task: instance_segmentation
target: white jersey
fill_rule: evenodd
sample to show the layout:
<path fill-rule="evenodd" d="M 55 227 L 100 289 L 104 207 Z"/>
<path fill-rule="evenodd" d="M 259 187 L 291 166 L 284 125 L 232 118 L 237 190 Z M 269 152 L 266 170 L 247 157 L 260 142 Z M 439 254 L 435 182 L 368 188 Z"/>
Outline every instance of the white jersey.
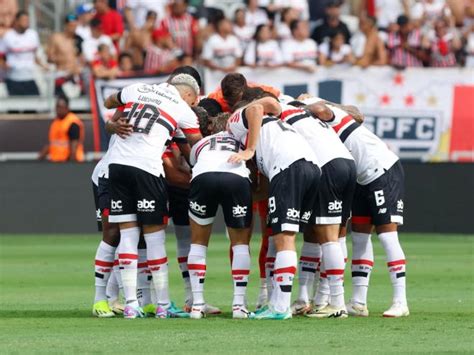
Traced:
<path fill-rule="evenodd" d="M 353 158 L 347 149 L 334 131 L 328 124 L 315 118 L 304 109 L 282 104 L 282 110 L 281 119 L 295 128 L 297 132 L 303 136 L 309 144 L 313 150 L 317 159 L 319 167 L 323 167 L 327 163 L 335 159 L 340 158 L 353 160 Z"/>
<path fill-rule="evenodd" d="M 293 127 L 274 117 L 266 116 L 263 120 L 256 152 L 257 165 L 260 171 L 271 180 L 276 175 L 287 168 L 293 163 L 299 160 L 304 159 L 317 165 L 317 160 L 311 148 L 302 136 L 297 133 Z M 247 143 L 248 125 L 244 110 L 240 110 L 235 113 L 229 118 L 228 125 L 228 130 L 245 146 Z"/>
<path fill-rule="evenodd" d="M 334 106 L 327 104 L 334 114 L 334 119 L 327 123 L 331 125 L 343 143 L 351 153 L 355 161 L 357 173 L 357 182 L 362 185 L 366 185 L 380 177 L 387 170 L 397 162 L 399 158 L 390 150 L 384 142 L 364 126 L 358 123 L 346 112 Z"/>
<path fill-rule="evenodd" d="M 256 65 L 260 66 L 267 65 L 279 65 L 283 63 L 283 59 L 281 51 L 277 41 L 273 40 L 269 40 L 268 42 L 262 43 L 257 44 L 256 41 L 252 41 L 248 46 L 245 53 L 244 57 L 244 61 L 245 65 Z"/>
<path fill-rule="evenodd" d="M 249 172 L 244 162 L 238 164 L 228 163 L 229 158 L 240 150 L 240 143 L 234 136 L 227 132 L 221 132 L 204 138 L 194 145 L 191 151 L 190 158 L 190 162 L 193 167 L 192 172 L 192 179 L 203 173 L 212 172 L 226 172 L 236 174 L 245 178 L 249 178 Z"/>
<path fill-rule="evenodd" d="M 33 80 L 36 66 L 35 57 L 36 59 L 36 52 L 40 46 L 40 43 L 38 33 L 32 29 L 28 29 L 23 33 L 18 33 L 13 28 L 7 31 L 3 37 L 4 49 L 6 56 L 6 64 L 9 69 L 7 73 L 9 79 L 17 81 L 22 81 Z"/>
<path fill-rule="evenodd" d="M 218 34 L 214 34 L 205 42 L 203 50 L 202 59 L 211 61 L 215 65 L 222 67 L 229 67 L 235 65 L 237 59 L 241 58 L 243 54 L 241 45 L 239 39 L 234 35 L 230 35 L 225 38 L 222 37 Z"/>
<path fill-rule="evenodd" d="M 119 94 L 119 100 L 125 105 L 124 112 L 129 124 L 133 125 L 133 134 L 123 139 L 118 137 L 110 152 L 109 164 L 118 164 L 136 167 L 156 176 L 164 176 L 162 160 L 162 155 L 165 150 L 167 141 L 171 139 L 179 127 L 185 133 L 200 133 L 197 117 L 184 100 L 180 97 L 179 93 L 175 87 L 166 83 L 151 85 L 140 83 L 125 87 Z"/>
<path fill-rule="evenodd" d="M 290 63 L 295 62 L 299 64 L 310 65 L 316 66 L 316 62 L 318 53 L 317 45 L 315 41 L 311 39 L 307 39 L 303 41 L 299 41 L 292 39 L 290 39 L 282 42 L 282 46 L 283 58 L 286 63 Z"/>
<path fill-rule="evenodd" d="M 98 185 L 98 179 L 100 178 L 104 178 L 108 179 L 108 168 L 111 148 L 117 138 L 115 134 L 110 137 L 108 148 L 107 151 L 99 161 L 96 165 L 93 171 L 91 178 L 93 182 L 97 187 Z"/>

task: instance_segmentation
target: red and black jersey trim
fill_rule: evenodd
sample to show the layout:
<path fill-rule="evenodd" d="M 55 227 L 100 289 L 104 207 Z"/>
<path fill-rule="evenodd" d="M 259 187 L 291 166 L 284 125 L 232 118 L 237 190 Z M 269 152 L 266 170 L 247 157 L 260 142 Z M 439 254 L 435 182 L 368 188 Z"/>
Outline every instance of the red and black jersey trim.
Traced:
<path fill-rule="evenodd" d="M 342 142 L 345 142 L 351 133 L 355 131 L 356 129 L 360 127 L 360 124 L 356 122 L 354 122 L 351 124 L 346 128 L 343 131 L 339 136 Z"/>
<path fill-rule="evenodd" d="M 263 118 L 262 122 L 262 126 L 263 126 L 268 123 L 276 121 L 279 121 L 279 119 L 274 117 L 268 116 L 264 118 Z"/>

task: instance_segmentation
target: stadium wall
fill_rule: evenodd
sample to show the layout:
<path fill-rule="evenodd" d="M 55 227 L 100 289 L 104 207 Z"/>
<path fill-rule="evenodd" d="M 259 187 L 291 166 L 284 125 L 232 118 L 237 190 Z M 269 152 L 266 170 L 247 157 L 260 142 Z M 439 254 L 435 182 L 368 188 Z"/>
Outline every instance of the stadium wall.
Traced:
<path fill-rule="evenodd" d="M 56 164 L 37 162 L 9 162 L 0 164 L 0 233 L 96 233 L 95 215 L 90 176 L 94 167 L 94 163 L 74 164 Z M 406 176 L 406 195 L 405 204 L 406 210 L 404 231 L 411 232 L 442 233 L 459 233 L 474 234 L 474 225 L 471 221 L 473 216 L 474 186 L 474 164 L 441 163 L 437 164 L 409 162 L 404 164 Z M 222 218 L 218 218 L 214 231 L 223 231 Z"/>

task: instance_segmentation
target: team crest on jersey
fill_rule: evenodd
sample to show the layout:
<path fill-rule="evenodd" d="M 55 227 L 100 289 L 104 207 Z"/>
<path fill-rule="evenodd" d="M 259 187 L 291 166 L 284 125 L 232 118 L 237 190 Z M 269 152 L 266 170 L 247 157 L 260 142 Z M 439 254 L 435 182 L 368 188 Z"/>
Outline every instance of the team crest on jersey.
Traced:
<path fill-rule="evenodd" d="M 241 217 L 245 217 L 247 213 L 247 206 L 243 206 L 237 205 L 232 207 L 232 211 L 233 217 L 237 218 Z"/>

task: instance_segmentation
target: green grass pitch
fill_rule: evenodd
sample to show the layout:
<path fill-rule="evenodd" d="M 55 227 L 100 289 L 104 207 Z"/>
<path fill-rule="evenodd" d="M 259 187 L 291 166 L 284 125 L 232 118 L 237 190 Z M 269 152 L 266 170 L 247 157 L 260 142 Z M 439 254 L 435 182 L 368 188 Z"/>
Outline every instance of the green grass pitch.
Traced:
<path fill-rule="evenodd" d="M 297 318 L 285 321 L 230 320 L 232 285 L 229 268 L 227 239 L 220 235 L 212 236 L 209 253 L 206 298 L 209 303 L 222 307 L 224 315 L 200 320 L 158 319 L 95 319 L 90 314 L 93 295 L 93 261 L 99 235 L 0 236 L 0 353 L 246 353 L 404 353 L 429 352 L 474 353 L 474 238 L 463 236 L 402 234 L 401 240 L 407 255 L 408 294 L 411 316 L 403 319 L 383 319 L 380 314 L 390 305 L 391 287 L 380 244 L 374 239 L 376 260 L 369 293 L 369 307 L 371 315 L 368 319 L 320 320 Z M 171 297 L 181 305 L 183 301 L 182 283 L 175 258 L 175 243 L 173 234 L 168 235 L 168 254 L 170 261 Z M 256 299 L 258 284 L 258 266 L 257 261 L 259 237 L 252 242 L 253 261 L 248 298 L 252 308 Z M 346 298 L 351 295 L 350 275 L 346 272 Z"/>

